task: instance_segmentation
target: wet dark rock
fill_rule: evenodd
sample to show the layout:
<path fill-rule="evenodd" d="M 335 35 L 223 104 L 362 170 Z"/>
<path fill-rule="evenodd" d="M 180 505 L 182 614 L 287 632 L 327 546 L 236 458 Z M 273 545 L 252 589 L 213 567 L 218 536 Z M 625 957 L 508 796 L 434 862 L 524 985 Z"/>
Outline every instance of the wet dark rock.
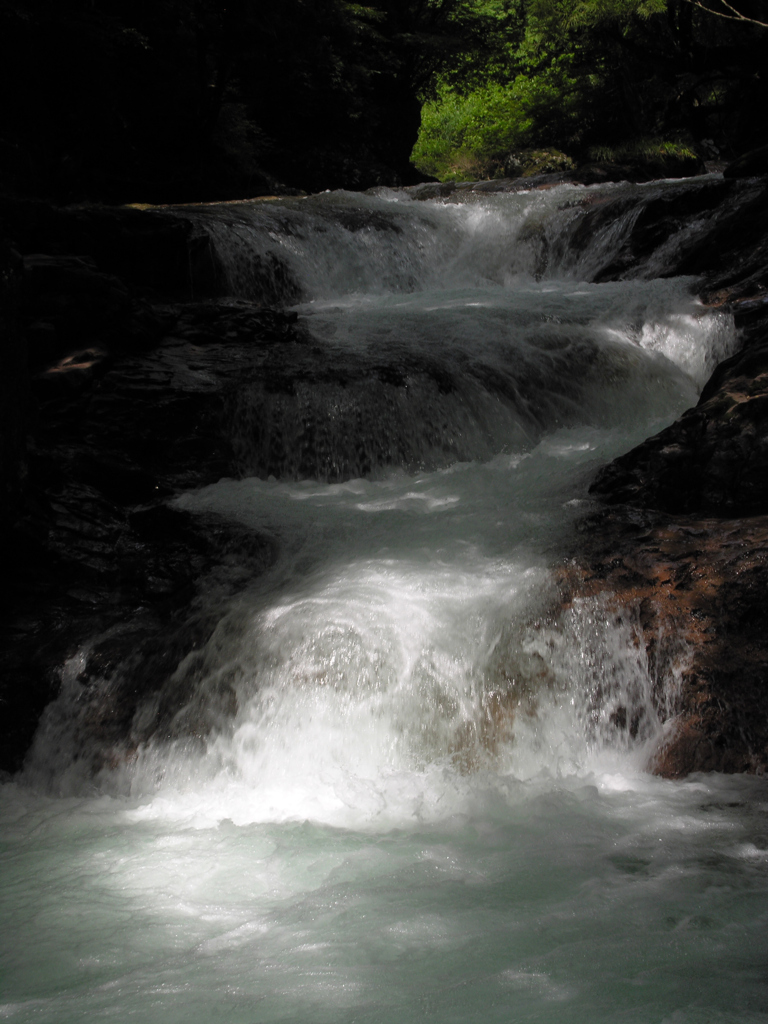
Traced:
<path fill-rule="evenodd" d="M 507 161 L 505 176 L 488 180 L 457 182 L 427 182 L 401 188 L 413 198 L 420 200 L 446 198 L 458 191 L 469 191 L 481 193 L 495 193 L 516 192 L 549 188 L 555 185 L 565 183 L 592 185 L 620 182 L 646 183 L 662 178 L 686 178 L 706 173 L 704 162 L 696 157 L 675 159 L 667 157 L 655 160 L 641 160 L 626 162 L 600 161 L 587 162 L 575 168 L 567 157 L 561 160 L 541 161 L 548 168 L 532 173 L 515 173 L 519 163 L 514 160 Z M 375 194 L 380 190 L 375 188 L 370 191 Z M 572 166 L 556 166 L 568 163 Z"/>
<path fill-rule="evenodd" d="M 243 303 L 198 301 L 221 286 L 207 243 L 181 215 L 90 207 L 59 209 L 45 203 L 0 200 L 0 214 L 23 259 L 10 249 L 3 253 L 2 323 L 6 351 L 2 378 L 4 583 L 0 632 L 0 769 L 14 771 L 20 766 L 42 712 L 77 665 L 82 723 L 101 737 L 103 757 L 129 740 L 136 706 L 162 685 L 188 651 L 211 636 L 228 597 L 265 569 L 275 555 L 271 540 L 213 519 L 204 523 L 164 503 L 181 489 L 206 484 L 237 472 L 238 459 L 232 443 L 232 395 L 261 374 L 274 349 L 307 347 L 294 315 Z M 142 736 L 160 727 L 144 717 Z M 33 447 L 25 457 L 25 438 L 31 426 Z M 158 723 L 171 712 L 158 710 Z M 207 606 L 202 593 L 216 597 Z"/>
<path fill-rule="evenodd" d="M 768 187 L 763 180 L 726 180 L 710 183 L 687 199 L 672 193 L 644 209 L 628 241 L 625 271 L 638 272 L 646 252 L 663 240 L 664 230 L 679 230 L 682 209 L 694 216 L 694 229 L 682 238 L 670 265 L 672 272 L 699 275 L 703 298 L 733 312 L 743 348 L 716 368 L 695 406 L 669 427 L 602 469 L 590 493 L 612 507 L 587 521 L 568 583 L 570 595 L 599 593 L 639 621 L 653 678 L 657 680 L 657 706 L 667 732 L 651 766 L 657 773 L 676 778 L 694 771 L 765 771 L 768 767 L 768 655 L 765 632 L 765 596 L 768 586 Z"/>
<path fill-rule="evenodd" d="M 35 320 L 26 327 L 25 334 L 30 367 L 39 367 L 51 364 L 64 347 L 60 342 L 55 325 L 48 320 Z"/>
<path fill-rule="evenodd" d="M 270 253 L 258 258 L 252 257 L 247 273 L 251 280 L 247 293 L 254 301 L 268 305 L 289 305 L 301 301 L 304 297 L 301 287 L 286 263 L 274 254 Z"/>
<path fill-rule="evenodd" d="M 47 254 L 51 256 L 80 257 L 102 273 L 119 277 L 126 285 L 144 289 L 153 298 L 163 297 L 181 299 L 211 297 L 220 294 L 220 268 L 209 241 L 180 210 L 146 209 L 101 206 L 89 204 L 61 207 L 39 200 L 0 196 L 0 220 L 8 237 L 22 254 Z"/>
<path fill-rule="evenodd" d="M 714 514 L 733 516 L 761 514 L 768 511 L 768 343 L 766 339 L 720 364 L 703 391 L 699 403 L 672 425 L 604 468 L 592 486 L 590 493 L 612 504 L 621 503 L 678 514 Z"/>
<path fill-rule="evenodd" d="M 497 194 L 527 191 L 546 188 L 573 180 L 573 176 L 566 172 L 554 172 L 526 177 L 508 178 L 501 178 L 489 180 L 461 182 L 429 182 L 401 189 L 414 199 L 423 200 L 447 198 L 456 193 L 468 192 Z M 371 191 L 376 194 L 378 188 Z"/>
<path fill-rule="evenodd" d="M 427 182 L 407 187 L 407 189 L 403 189 L 414 199 L 420 200 L 439 199 L 445 198 L 449 196 L 461 186 L 470 187 L 474 183 L 459 183 L 452 181 L 445 182 Z M 378 188 L 374 188 L 369 191 L 375 195 L 382 191 Z"/>
<path fill-rule="evenodd" d="M 582 164 L 570 177 L 582 185 L 593 185 L 625 180 L 629 180 L 629 170 L 619 165 L 597 162 Z"/>
<path fill-rule="evenodd" d="M 91 389 L 95 380 L 106 373 L 112 362 L 112 356 L 108 351 L 95 347 L 79 351 L 71 352 L 59 360 L 51 363 L 46 369 L 31 379 L 32 394 L 39 400 L 44 402 L 86 391 Z"/>
<path fill-rule="evenodd" d="M 497 179 L 473 183 L 471 191 L 482 193 L 504 193 L 525 191 L 551 187 L 571 180 L 570 173 L 562 171 L 556 171 L 522 177 Z"/>
<path fill-rule="evenodd" d="M 603 281 L 648 276 L 706 275 L 723 271 L 714 239 L 718 235 L 727 236 L 743 256 L 746 252 L 738 240 L 739 232 L 751 222 L 751 202 L 760 202 L 759 190 L 718 179 L 699 181 L 694 188 L 688 183 L 644 191 L 635 195 L 620 194 L 616 195 L 587 194 L 583 200 L 584 214 L 576 224 L 568 244 L 577 252 L 588 246 L 593 238 L 627 215 L 632 214 L 620 245 L 610 256 L 610 261 L 596 272 L 596 280 Z M 653 258 L 661 246 L 666 246 L 663 265 L 655 265 Z M 666 245 L 674 237 L 676 244 Z"/>
<path fill-rule="evenodd" d="M 108 357 L 94 347 L 71 354 L 32 379 L 36 410 L 24 514 L 15 528 L 7 530 L 0 636 L 0 699 L 3 709 L 0 743 L 3 771 L 18 769 L 42 711 L 61 686 L 63 669 L 75 655 L 84 660 L 83 707 L 103 731 L 104 749 L 123 737 L 140 700 L 163 683 L 196 635 L 207 639 L 222 613 L 219 604 L 265 569 L 275 555 L 271 540 L 218 521 L 203 522 L 163 503 L 180 489 L 209 483 L 237 471 L 231 436 L 230 395 L 252 376 L 257 376 L 270 348 L 305 342 L 292 315 L 246 304 L 194 304 L 185 307 L 160 307 L 151 311 L 159 324 L 170 324 L 177 335 L 163 337 L 152 349 L 114 346 Z M 74 265 L 69 260 L 38 263 L 48 271 L 69 273 Z M 118 309 L 134 310 L 133 300 L 118 288 Z M 202 611 L 199 595 L 208 590 L 217 596 L 212 606 Z M 112 281 L 103 285 L 112 296 Z M 89 289 L 92 271 L 86 267 Z"/>
<path fill-rule="evenodd" d="M 712 228 L 698 246 L 692 246 L 682 254 L 676 270 L 681 274 L 704 276 L 706 284 L 702 296 L 705 301 L 715 304 L 743 299 L 757 299 L 768 290 L 768 179 L 733 182 L 736 188 L 732 196 L 732 202 L 725 205 L 719 216 L 711 220 Z"/>
<path fill-rule="evenodd" d="M 97 362 L 92 350 L 65 358 L 34 381 L 39 404 L 37 447 L 58 454 L 81 479 L 100 479 L 104 487 L 119 486 L 135 493 L 135 501 L 147 501 L 147 495 L 133 485 L 139 477 L 146 481 L 142 488 L 166 489 L 207 483 L 234 471 L 227 410 L 230 395 L 259 374 L 269 346 L 295 340 L 292 316 L 241 306 L 192 306 L 173 315 L 174 333 L 149 352 L 113 352 L 111 359 Z M 78 368 L 91 371 L 76 388 L 66 383 Z"/>
<path fill-rule="evenodd" d="M 752 177 L 768 175 L 768 146 L 763 146 L 753 150 L 749 151 L 727 165 L 723 172 L 725 177 L 729 178 Z"/>
<path fill-rule="evenodd" d="M 569 179 L 577 183 L 589 185 L 626 181 L 633 182 L 645 182 L 653 179 L 654 175 L 650 173 L 647 168 L 609 161 L 596 161 L 579 165 L 579 167 L 569 175 Z"/>
<path fill-rule="evenodd" d="M 4 769 L 19 768 L 43 708 L 57 695 L 69 663 L 76 657 L 78 669 L 80 727 L 87 728 L 96 744 L 94 757 L 111 757 L 118 748 L 124 757 L 133 717 L 139 704 L 163 685 L 189 650 L 207 641 L 221 616 L 223 602 L 269 566 L 275 555 L 271 540 L 210 519 L 202 520 L 163 505 L 132 511 L 103 497 L 96 488 L 70 484 L 50 503 L 48 536 L 23 546 L 24 564 L 16 567 L 13 607 L 5 611 L 0 660 L 4 714 L 0 735 Z M 152 734 L 156 726 L 144 721 L 142 739 Z M 217 598 L 206 607 L 203 595 L 212 593 Z"/>
<path fill-rule="evenodd" d="M 657 513 L 632 513 L 620 507 L 594 515 L 583 523 L 579 556 L 561 572 L 566 602 L 576 597 L 602 595 L 616 614 L 631 617 L 644 643 L 659 717 L 665 722 L 664 736 L 650 767 L 657 774 L 678 778 L 694 771 L 763 772 L 768 768 L 768 664 L 765 647 L 765 596 L 768 586 L 768 515 L 740 518 L 666 517 Z"/>

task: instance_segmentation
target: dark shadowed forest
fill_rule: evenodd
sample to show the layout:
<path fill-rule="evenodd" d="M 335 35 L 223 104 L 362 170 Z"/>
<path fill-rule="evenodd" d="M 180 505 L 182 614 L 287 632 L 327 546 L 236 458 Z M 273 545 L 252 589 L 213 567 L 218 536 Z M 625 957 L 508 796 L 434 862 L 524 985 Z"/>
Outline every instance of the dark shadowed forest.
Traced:
<path fill-rule="evenodd" d="M 505 0 L 279 0 L 1 0 L 0 5 L 0 71 L 4 99 L 0 116 L 0 188 L 59 201 L 160 202 L 232 198 L 293 189 L 364 188 L 383 183 L 408 183 L 424 177 L 490 177 L 521 171 L 533 160 L 539 171 L 599 160 L 646 162 L 654 173 L 690 171 L 706 160 L 728 159 L 767 142 L 765 48 L 768 17 L 765 0 Z"/>

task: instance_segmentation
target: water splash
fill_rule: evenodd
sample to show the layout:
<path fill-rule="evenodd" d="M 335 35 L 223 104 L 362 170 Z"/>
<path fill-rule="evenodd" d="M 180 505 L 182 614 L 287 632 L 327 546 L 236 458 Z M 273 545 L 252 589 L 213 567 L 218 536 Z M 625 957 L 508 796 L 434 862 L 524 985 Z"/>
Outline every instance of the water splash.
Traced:
<path fill-rule="evenodd" d="M 180 507 L 272 535 L 281 552 L 277 565 L 240 598 L 208 609 L 219 624 L 209 641 L 181 658 L 162 687 L 140 703 L 122 748 L 88 735 L 110 699 L 111 679 L 97 680 L 86 697 L 73 676 L 44 718 L 26 773 L 70 793 L 95 784 L 110 792 L 152 792 L 172 779 L 232 780 L 249 792 L 264 778 L 288 776 L 306 804 L 273 786 L 266 807 L 292 806 L 294 815 L 337 812 L 339 779 L 367 779 L 376 792 L 382 773 L 420 773 L 436 765 L 458 775 L 490 765 L 526 777 L 564 764 L 581 771 L 597 750 L 642 759 L 660 730 L 638 636 L 608 616 L 601 634 L 593 610 L 562 612 L 548 569 L 563 550 L 595 467 L 661 427 L 693 402 L 708 370 L 736 344 L 732 318 L 699 305 L 686 279 L 595 284 L 566 275 L 535 280 L 542 244 L 551 253 L 582 213 L 578 190 L 567 188 L 529 196 L 477 197 L 465 204 L 431 204 L 342 194 L 276 203 L 209 208 L 197 214 L 216 241 L 233 289 L 262 286 L 253 259 L 285 260 L 307 342 L 281 346 L 256 383 L 239 388 L 229 408 L 231 434 L 244 478 L 181 497 Z M 301 782 L 321 762 L 328 769 L 318 789 Z M 363 821 L 377 801 L 361 803 Z"/>

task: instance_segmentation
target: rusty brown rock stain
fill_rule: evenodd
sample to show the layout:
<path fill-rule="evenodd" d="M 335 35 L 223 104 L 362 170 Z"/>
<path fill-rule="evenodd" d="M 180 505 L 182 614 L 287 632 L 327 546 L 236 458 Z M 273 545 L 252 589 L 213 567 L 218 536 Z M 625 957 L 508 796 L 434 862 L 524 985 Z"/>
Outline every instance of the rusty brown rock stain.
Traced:
<path fill-rule="evenodd" d="M 666 734 L 649 767 L 653 772 L 668 777 L 680 777 L 694 771 L 764 771 L 768 765 L 768 664 L 765 653 L 768 583 L 768 515 L 733 519 L 678 517 L 672 520 L 658 513 L 644 513 L 642 527 L 637 526 L 638 513 L 615 509 L 600 512 L 583 525 L 584 539 L 579 555 L 560 570 L 560 582 L 566 603 L 577 597 L 602 596 L 617 610 L 624 609 L 637 615 L 658 690 L 653 695 L 661 718 L 666 720 Z M 669 706 L 669 694 L 664 692 L 676 668 L 680 685 Z"/>

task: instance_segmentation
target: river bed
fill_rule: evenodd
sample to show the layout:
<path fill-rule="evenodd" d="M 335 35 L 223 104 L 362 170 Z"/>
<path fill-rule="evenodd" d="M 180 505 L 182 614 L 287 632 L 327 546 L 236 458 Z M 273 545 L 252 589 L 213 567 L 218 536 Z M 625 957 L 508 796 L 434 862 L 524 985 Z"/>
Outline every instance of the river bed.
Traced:
<path fill-rule="evenodd" d="M 676 671 L 655 679 L 630 609 L 620 615 L 600 598 L 561 604 L 555 570 L 567 562 L 597 468 L 678 417 L 737 341 L 729 316 L 700 306 L 692 280 L 656 277 L 595 284 L 596 268 L 621 236 L 622 224 L 578 253 L 568 247 L 583 191 L 564 185 L 544 193 L 483 197 L 464 203 L 415 203 L 396 191 L 361 197 L 345 194 L 204 210 L 198 216 L 218 248 L 234 296 L 248 297 L 255 276 L 285 288 L 328 372 L 281 389 L 248 386 L 233 411 L 242 474 L 173 499 L 178 508 L 242 525 L 275 540 L 276 564 L 235 596 L 222 597 L 214 636 L 180 660 L 163 693 L 144 700 L 134 725 L 142 735 L 170 693 L 175 710 L 164 733 L 94 774 L 78 712 L 78 657 L 62 668 L 62 692 L 44 715 L 23 773 L 0 788 L 4 981 L 0 1017 L 14 1021 L 311 1022 L 746 1022 L 767 1020 L 768 785 L 757 777 L 696 776 L 672 783 L 644 771 L 674 714 Z"/>

